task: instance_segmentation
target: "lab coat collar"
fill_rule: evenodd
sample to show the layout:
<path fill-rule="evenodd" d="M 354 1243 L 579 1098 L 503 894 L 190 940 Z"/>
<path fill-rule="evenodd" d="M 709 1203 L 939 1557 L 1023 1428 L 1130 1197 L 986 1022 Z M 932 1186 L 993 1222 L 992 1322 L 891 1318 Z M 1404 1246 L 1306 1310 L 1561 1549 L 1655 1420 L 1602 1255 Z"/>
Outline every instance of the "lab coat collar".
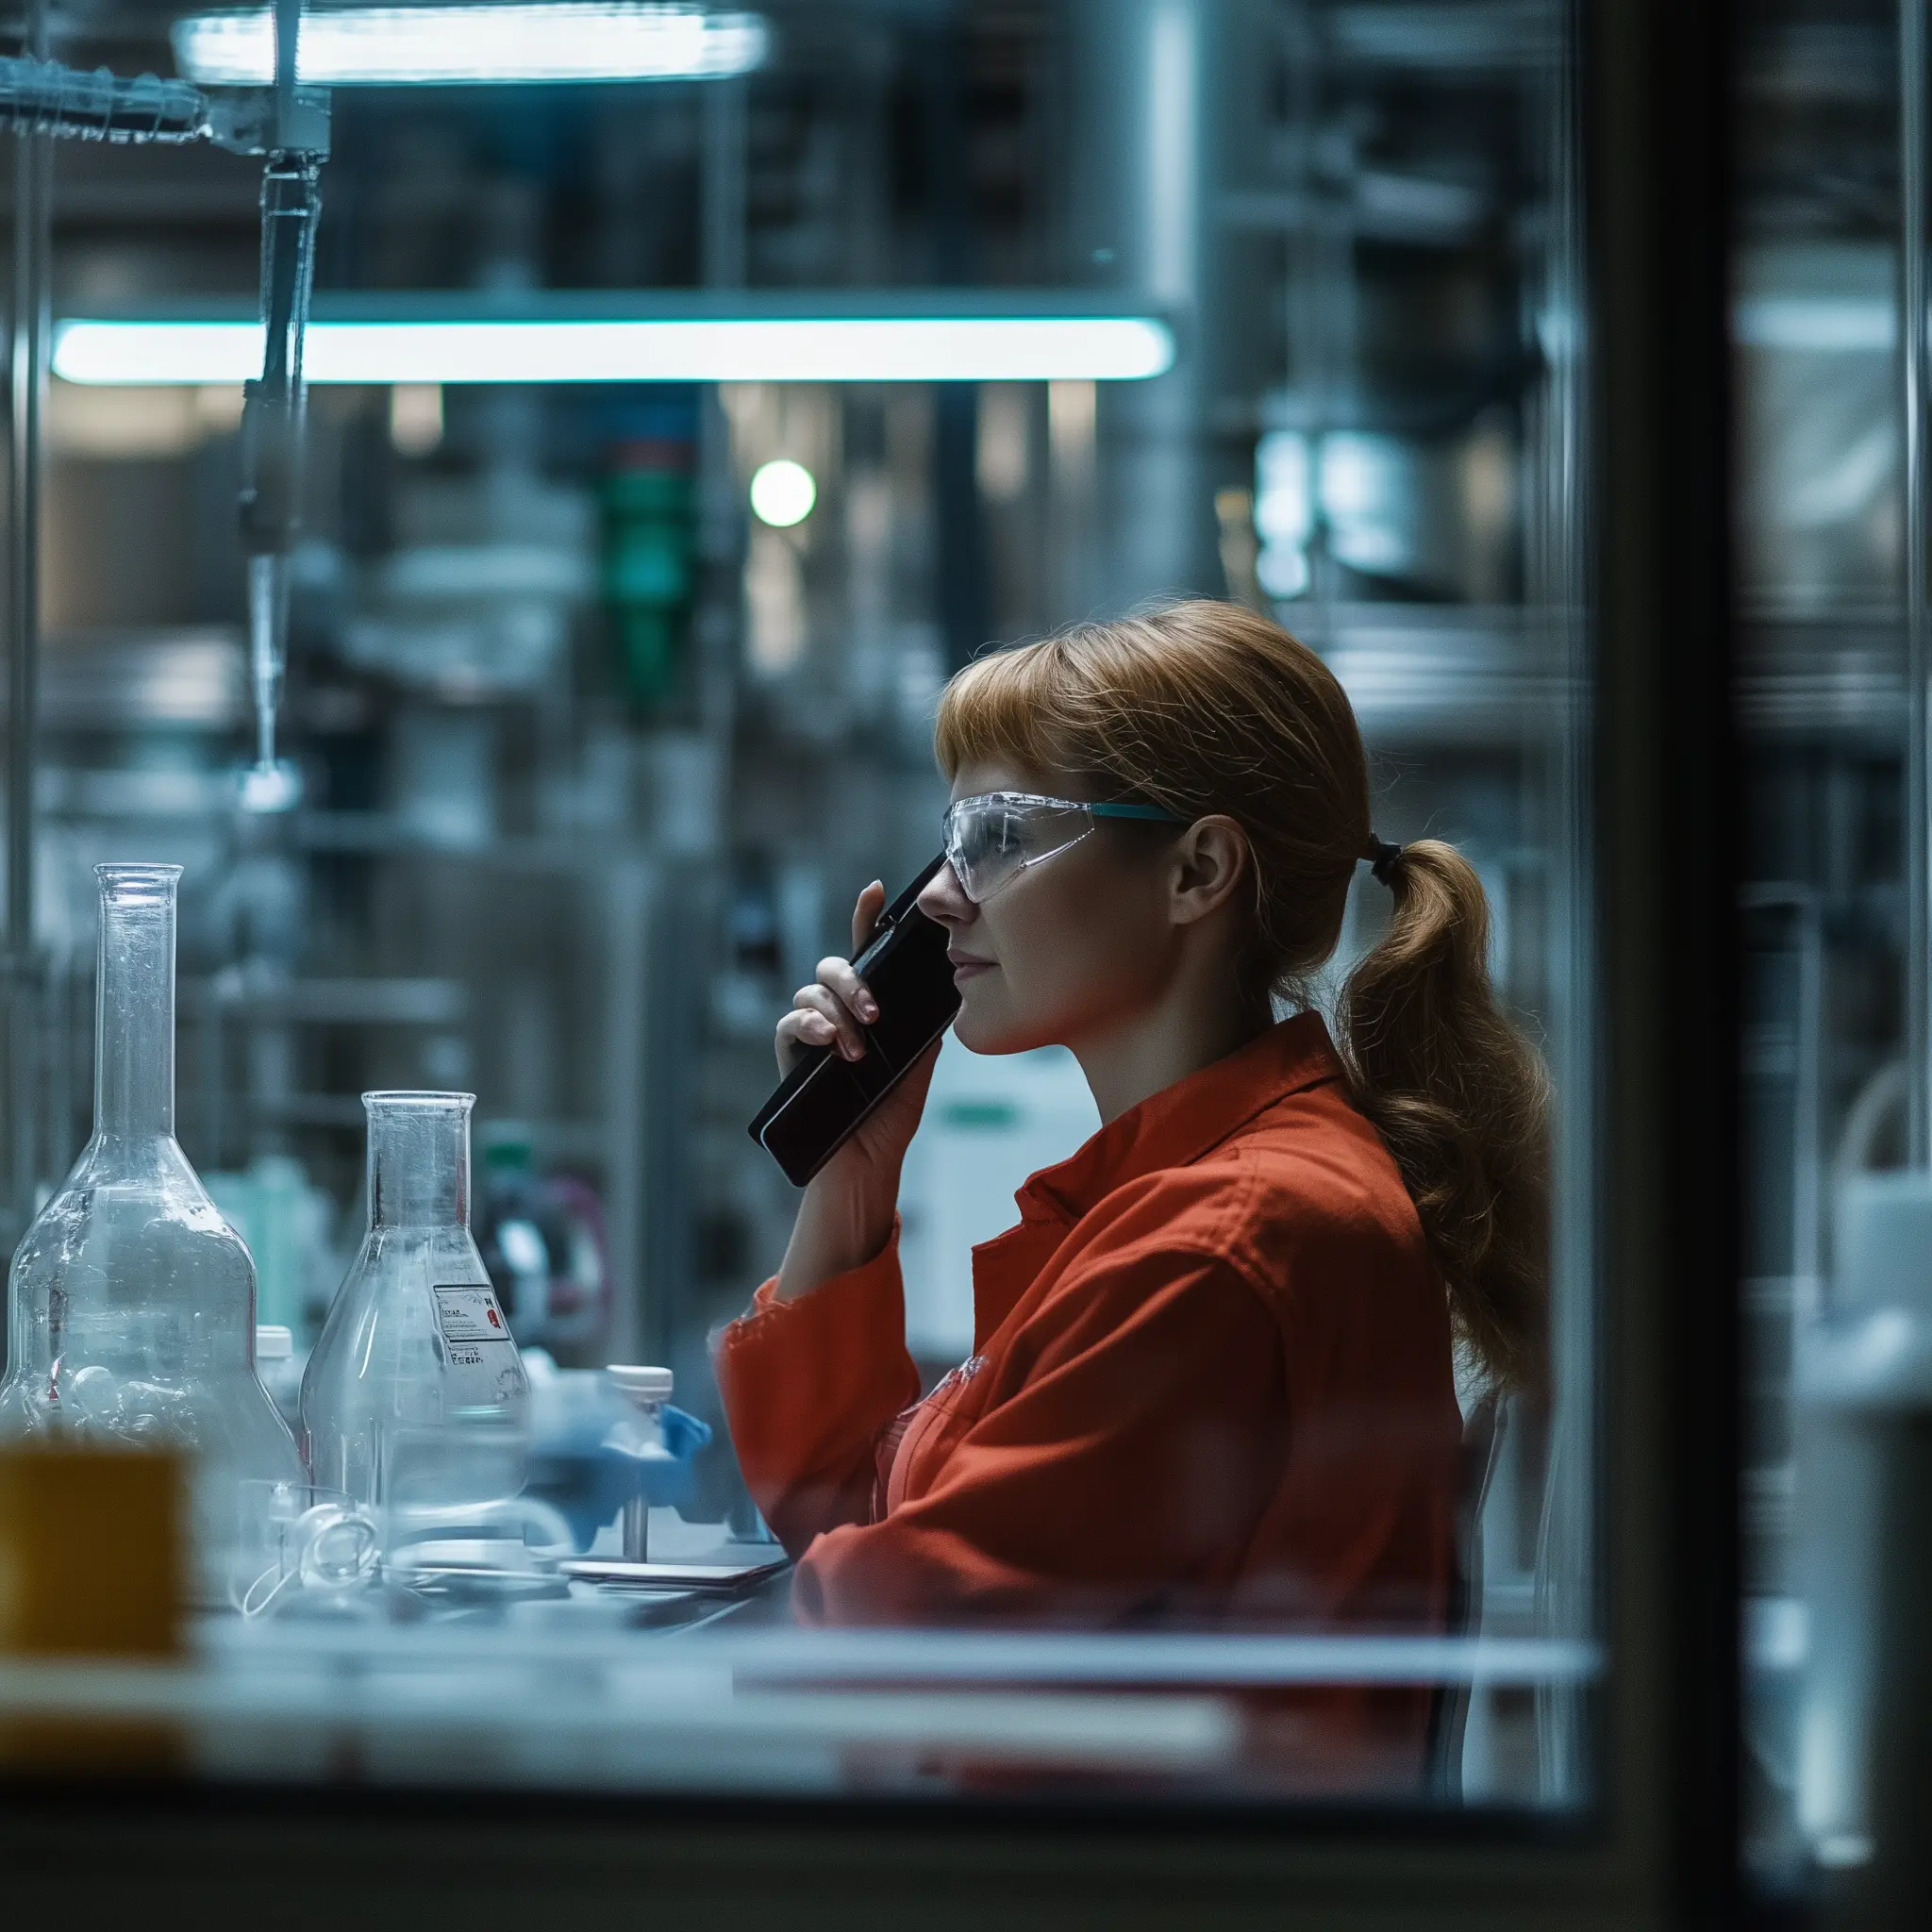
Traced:
<path fill-rule="evenodd" d="M 1321 1014 L 1309 1010 L 1282 1021 L 1242 1047 L 1154 1094 L 1100 1129 L 1070 1158 L 1032 1175 L 1015 1197 L 1024 1220 L 1046 1218 L 1070 1227 L 1115 1189 L 1158 1169 L 1187 1165 L 1202 1157 L 1272 1105 L 1292 1093 L 1342 1076 L 1343 1070 Z"/>
<path fill-rule="evenodd" d="M 1015 1197 L 1023 1218 L 1018 1226 L 973 1250 L 976 1349 L 982 1349 L 1060 1244 L 1069 1229 L 1116 1188 L 1158 1169 L 1190 1164 L 1220 1144 L 1266 1109 L 1294 1092 L 1343 1077 L 1343 1068 L 1320 1014 L 1306 1011 L 1279 1024 L 1236 1052 L 1158 1092 L 1098 1131 L 1074 1157 L 1031 1176 Z"/>

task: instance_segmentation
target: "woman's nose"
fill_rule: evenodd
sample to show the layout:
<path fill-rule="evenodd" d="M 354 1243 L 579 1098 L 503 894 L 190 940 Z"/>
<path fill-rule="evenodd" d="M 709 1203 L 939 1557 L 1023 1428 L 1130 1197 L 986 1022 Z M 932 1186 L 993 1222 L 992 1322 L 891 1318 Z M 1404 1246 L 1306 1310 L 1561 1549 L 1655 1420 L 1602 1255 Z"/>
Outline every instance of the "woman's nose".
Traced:
<path fill-rule="evenodd" d="M 977 908 L 967 896 L 952 865 L 948 863 L 941 867 L 922 891 L 916 902 L 920 910 L 933 920 L 951 928 L 970 924 L 976 915 Z"/>

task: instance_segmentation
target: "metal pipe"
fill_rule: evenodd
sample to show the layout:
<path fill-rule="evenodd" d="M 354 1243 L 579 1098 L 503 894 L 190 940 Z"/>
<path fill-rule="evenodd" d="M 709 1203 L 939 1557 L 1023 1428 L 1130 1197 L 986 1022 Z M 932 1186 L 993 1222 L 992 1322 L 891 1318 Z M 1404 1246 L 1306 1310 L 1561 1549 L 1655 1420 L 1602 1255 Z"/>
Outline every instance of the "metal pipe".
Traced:
<path fill-rule="evenodd" d="M 262 186 L 261 307 L 265 341 L 262 376 L 245 386 L 240 518 L 244 550 L 248 553 L 251 679 L 257 712 L 257 757 L 243 775 L 243 808 L 273 813 L 296 804 L 300 789 L 295 767 L 275 758 L 275 724 L 285 668 L 289 595 L 288 558 L 299 532 L 306 414 L 303 349 L 312 280 L 315 233 L 321 207 L 317 162 L 310 155 L 272 154 Z"/>
<path fill-rule="evenodd" d="M 11 389 L 10 481 L 13 513 L 9 528 L 12 652 L 9 659 L 8 943 L 10 954 L 22 955 L 33 945 L 33 806 L 39 645 L 39 556 L 42 420 L 46 375 L 51 142 L 44 133 L 24 135 L 17 151 L 10 372 Z M 34 0 L 33 14 L 43 16 L 43 0 Z"/>
<path fill-rule="evenodd" d="M 320 216 L 319 158 L 294 148 L 299 109 L 296 72 L 301 0 L 275 0 L 275 138 L 262 187 L 261 309 L 265 340 L 262 375 L 245 386 L 241 525 L 249 562 L 250 662 L 257 718 L 256 760 L 243 774 L 240 803 L 247 812 L 277 812 L 296 805 L 301 790 L 296 767 L 275 757 L 275 725 L 285 669 L 289 599 L 289 557 L 299 532 L 306 408 L 302 349 L 311 293 L 316 226 Z"/>
<path fill-rule="evenodd" d="M 1230 310 L 1215 306 L 1208 280 L 1218 241 L 1211 223 L 1215 158 L 1222 135 L 1214 92 L 1224 72 L 1218 54 L 1227 6 L 1216 0 L 1081 0 L 1067 14 L 1070 81 L 1077 117 L 1070 150 L 1080 161 L 1069 184 L 1070 260 L 1076 273 L 1176 315 L 1190 333 L 1189 352 L 1168 373 L 1145 382 L 1105 386 L 1096 417 L 1096 537 L 1102 546 L 1091 592 L 1108 606 L 1183 591 L 1218 592 L 1223 579 L 1208 420 Z"/>
<path fill-rule="evenodd" d="M 746 276 L 746 193 L 747 82 L 739 77 L 708 82 L 702 94 L 701 251 L 703 282 L 709 288 L 741 288 Z"/>
<path fill-rule="evenodd" d="M 1900 153 L 1901 206 L 1900 340 L 1905 438 L 1904 490 L 1905 554 L 1904 609 L 1907 697 L 1905 802 L 1907 862 L 1906 1058 L 1907 1069 L 1907 1160 L 1914 1167 L 1932 1165 L 1932 829 L 1928 791 L 1928 677 L 1932 677 L 1932 597 L 1928 597 L 1926 455 L 1928 379 L 1926 219 L 1927 158 L 1927 51 L 1925 0 L 1900 0 Z"/>
<path fill-rule="evenodd" d="M 7 941 L 9 1093 L 8 1228 L 15 1239 L 33 1213 L 37 1171 L 38 1033 L 34 1011 L 36 790 L 40 617 L 40 557 L 42 421 L 50 327 L 51 139 L 42 131 L 24 132 L 16 151 L 10 363 L 9 477 L 9 617 L 7 812 Z M 25 33 L 28 56 L 44 59 L 47 42 L 46 0 L 26 0 Z"/>

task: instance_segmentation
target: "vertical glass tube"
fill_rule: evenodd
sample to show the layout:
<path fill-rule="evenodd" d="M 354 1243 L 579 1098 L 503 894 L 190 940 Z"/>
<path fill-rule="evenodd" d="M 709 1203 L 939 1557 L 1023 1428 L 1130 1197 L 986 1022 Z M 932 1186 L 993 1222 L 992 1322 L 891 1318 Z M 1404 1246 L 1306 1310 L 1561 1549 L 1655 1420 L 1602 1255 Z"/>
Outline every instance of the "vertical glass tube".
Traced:
<path fill-rule="evenodd" d="M 172 864 L 117 863 L 96 866 L 101 900 L 96 1022 L 95 1132 L 101 1138 L 173 1138 L 175 1093 L 175 992 L 176 890 L 182 868 Z"/>
<path fill-rule="evenodd" d="M 370 1228 L 468 1226 L 470 1201 L 470 1121 L 475 1096 L 468 1093 L 403 1091 L 368 1092 L 362 1096 L 368 1119 L 367 1173 Z"/>

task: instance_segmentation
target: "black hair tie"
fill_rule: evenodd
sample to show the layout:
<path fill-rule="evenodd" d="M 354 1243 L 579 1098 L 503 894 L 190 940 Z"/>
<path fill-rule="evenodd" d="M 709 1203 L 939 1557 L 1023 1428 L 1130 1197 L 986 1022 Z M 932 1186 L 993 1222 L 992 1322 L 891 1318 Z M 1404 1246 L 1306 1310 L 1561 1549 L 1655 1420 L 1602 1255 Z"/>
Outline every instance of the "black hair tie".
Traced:
<path fill-rule="evenodd" d="M 1371 863 L 1373 876 L 1384 886 L 1392 887 L 1394 870 L 1404 857 L 1405 846 L 1385 841 L 1371 833 L 1362 857 Z"/>

